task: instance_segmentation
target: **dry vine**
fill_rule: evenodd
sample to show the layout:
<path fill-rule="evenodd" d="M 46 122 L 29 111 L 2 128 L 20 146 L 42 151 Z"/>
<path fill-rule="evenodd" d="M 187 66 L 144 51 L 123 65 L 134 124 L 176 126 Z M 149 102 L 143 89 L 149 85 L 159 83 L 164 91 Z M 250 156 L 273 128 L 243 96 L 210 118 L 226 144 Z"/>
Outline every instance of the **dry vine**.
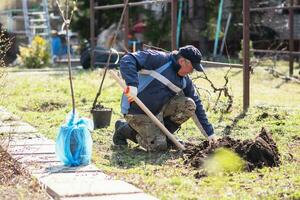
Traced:
<path fill-rule="evenodd" d="M 278 71 L 277 71 L 273 68 L 267 68 L 266 71 L 267 71 L 276 78 L 280 78 L 287 82 L 288 81 L 292 81 L 292 82 L 300 84 L 300 78 L 296 76 L 288 76 Z"/>
<path fill-rule="evenodd" d="M 223 93 L 225 98 L 227 98 L 227 104 L 225 109 L 221 109 L 221 114 L 230 112 L 233 105 L 233 96 L 234 95 L 230 94 L 228 85 L 229 81 L 229 74 L 232 68 L 231 66 L 227 71 L 223 78 L 224 78 L 225 82 L 223 86 L 221 87 L 216 87 L 210 79 L 208 78 L 207 74 L 203 71 L 204 78 L 203 76 L 198 76 L 192 79 L 192 80 L 194 79 L 201 78 L 209 82 L 212 89 L 213 88 L 213 93 L 218 93 L 218 95 L 212 110 L 215 111 L 217 111 L 217 106 Z M 227 56 L 229 63 L 231 63 L 231 59 L 228 50 L 227 43 L 225 40 L 225 48 Z M 221 115 L 220 118 L 221 119 L 223 115 Z M 198 90 L 197 91 L 199 94 Z"/>
<path fill-rule="evenodd" d="M 227 98 L 227 105 L 225 109 L 221 111 L 226 113 L 230 112 L 233 105 L 233 96 L 234 95 L 230 94 L 228 86 L 229 81 L 229 77 L 228 76 L 231 69 L 231 67 L 226 73 L 224 77 L 225 82 L 223 86 L 221 87 L 216 87 L 212 81 L 210 80 L 205 72 L 203 72 L 203 75 L 197 76 L 191 79 L 194 80 L 198 79 L 200 78 L 205 80 L 208 81 L 214 93 L 217 93 L 217 98 L 213 107 L 214 112 L 215 111 L 217 110 L 217 106 L 223 93 L 225 95 L 223 96 Z M 199 93 L 198 89 L 200 88 L 196 87 L 198 93 Z"/>

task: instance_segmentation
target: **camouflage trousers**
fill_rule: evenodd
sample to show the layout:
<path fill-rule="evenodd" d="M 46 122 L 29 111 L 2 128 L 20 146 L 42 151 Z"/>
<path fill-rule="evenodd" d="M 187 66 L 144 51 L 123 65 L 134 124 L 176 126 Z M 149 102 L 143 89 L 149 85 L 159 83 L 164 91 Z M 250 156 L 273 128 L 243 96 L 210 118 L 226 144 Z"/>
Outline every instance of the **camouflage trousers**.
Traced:
<path fill-rule="evenodd" d="M 136 137 L 139 144 L 148 151 L 159 151 L 166 150 L 168 147 L 167 138 L 163 132 L 157 127 L 147 115 L 143 114 L 131 115 L 129 114 L 125 116 L 126 120 L 133 129 L 138 133 Z M 190 98 L 181 95 L 177 95 L 171 99 L 163 108 L 160 113 L 156 116 L 160 121 L 161 123 L 165 125 L 170 132 L 174 132 L 180 125 L 186 121 L 195 113 L 196 107 L 195 102 Z M 169 126 L 172 124 L 175 125 L 175 129 Z"/>

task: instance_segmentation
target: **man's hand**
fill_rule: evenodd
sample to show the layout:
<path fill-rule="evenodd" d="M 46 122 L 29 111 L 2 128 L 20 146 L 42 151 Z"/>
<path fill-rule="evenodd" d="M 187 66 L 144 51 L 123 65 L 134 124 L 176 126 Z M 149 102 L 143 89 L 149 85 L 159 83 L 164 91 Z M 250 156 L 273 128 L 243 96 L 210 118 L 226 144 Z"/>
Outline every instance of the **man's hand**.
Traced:
<path fill-rule="evenodd" d="M 124 90 L 124 94 L 127 96 L 128 100 L 128 102 L 133 102 L 135 98 L 137 95 L 137 87 L 131 86 L 127 86 Z"/>
<path fill-rule="evenodd" d="M 217 143 L 217 139 L 218 139 L 216 135 L 214 134 L 209 136 L 208 135 L 208 140 L 210 144 L 214 144 Z"/>

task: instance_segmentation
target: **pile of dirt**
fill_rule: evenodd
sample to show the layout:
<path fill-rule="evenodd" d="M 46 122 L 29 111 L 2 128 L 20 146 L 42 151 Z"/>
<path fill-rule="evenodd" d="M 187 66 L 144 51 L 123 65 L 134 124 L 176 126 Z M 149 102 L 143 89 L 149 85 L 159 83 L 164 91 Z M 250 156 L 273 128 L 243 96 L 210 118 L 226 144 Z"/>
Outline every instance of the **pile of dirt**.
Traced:
<path fill-rule="evenodd" d="M 260 133 L 256 136 L 254 140 L 246 140 L 242 141 L 233 139 L 228 136 L 218 139 L 217 143 L 210 145 L 208 141 L 205 141 L 198 145 L 190 144 L 186 144 L 186 149 L 184 153 L 185 164 L 190 165 L 195 168 L 200 168 L 203 164 L 205 159 L 210 155 L 217 149 L 223 147 L 231 149 L 235 152 L 242 158 L 246 161 L 246 170 L 251 171 L 256 168 L 261 168 L 265 166 L 270 167 L 274 167 L 279 166 L 280 162 L 279 158 L 280 156 L 276 144 L 272 138 L 271 134 L 267 132 L 265 128 L 262 128 Z"/>

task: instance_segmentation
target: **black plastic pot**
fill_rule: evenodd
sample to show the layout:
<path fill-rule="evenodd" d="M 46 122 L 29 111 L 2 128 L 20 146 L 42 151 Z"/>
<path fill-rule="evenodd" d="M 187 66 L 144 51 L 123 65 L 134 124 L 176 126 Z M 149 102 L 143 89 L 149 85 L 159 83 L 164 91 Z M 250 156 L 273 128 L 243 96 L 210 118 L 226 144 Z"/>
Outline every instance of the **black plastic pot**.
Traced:
<path fill-rule="evenodd" d="M 106 127 L 110 125 L 112 113 L 112 109 L 110 108 L 93 108 L 91 111 L 93 118 L 94 125 L 94 129 L 102 128 Z"/>

